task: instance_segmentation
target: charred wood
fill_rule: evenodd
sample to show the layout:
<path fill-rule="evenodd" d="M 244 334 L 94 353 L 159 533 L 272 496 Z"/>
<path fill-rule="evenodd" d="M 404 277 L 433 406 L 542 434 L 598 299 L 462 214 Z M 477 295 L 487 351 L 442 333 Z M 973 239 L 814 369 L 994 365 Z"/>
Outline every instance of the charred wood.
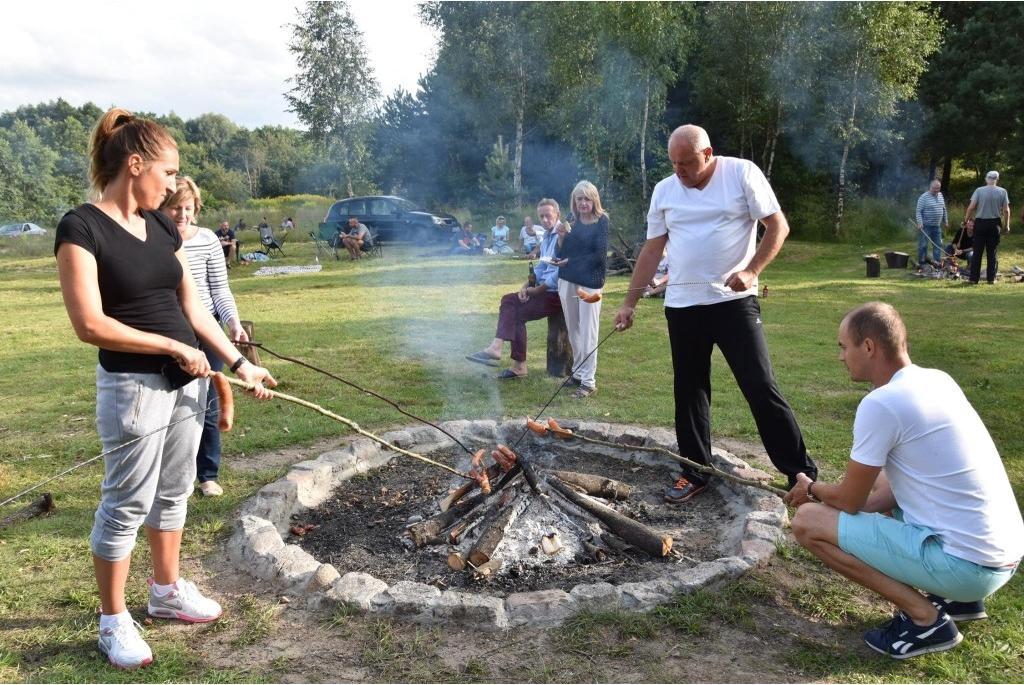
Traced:
<path fill-rule="evenodd" d="M 626 484 L 616 480 L 597 475 L 557 470 L 545 470 L 544 473 L 553 476 L 566 483 L 580 488 L 589 495 L 611 500 L 626 500 L 631 494 L 631 488 Z"/>
<path fill-rule="evenodd" d="M 556 479 L 551 479 L 548 484 L 567 499 L 596 517 L 614 533 L 622 538 L 631 545 L 653 556 L 660 557 L 667 556 L 672 547 L 672 537 L 656 532 L 652 529 L 582 495 Z"/>
<path fill-rule="evenodd" d="M 51 493 L 47 492 L 40 499 L 35 501 L 0 521 L 0 528 L 6 527 L 18 522 L 39 516 L 53 511 L 56 507 Z"/>

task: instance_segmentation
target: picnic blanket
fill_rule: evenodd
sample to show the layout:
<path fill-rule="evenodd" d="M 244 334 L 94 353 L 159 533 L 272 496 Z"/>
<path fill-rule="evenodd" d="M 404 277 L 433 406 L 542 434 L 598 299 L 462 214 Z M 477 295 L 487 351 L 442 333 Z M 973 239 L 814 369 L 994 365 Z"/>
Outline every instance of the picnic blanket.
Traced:
<path fill-rule="evenodd" d="M 252 274 L 255 276 L 266 276 L 287 274 L 308 273 L 313 273 L 321 271 L 323 265 L 315 264 L 316 265 L 296 266 L 265 266 L 258 269 Z"/>

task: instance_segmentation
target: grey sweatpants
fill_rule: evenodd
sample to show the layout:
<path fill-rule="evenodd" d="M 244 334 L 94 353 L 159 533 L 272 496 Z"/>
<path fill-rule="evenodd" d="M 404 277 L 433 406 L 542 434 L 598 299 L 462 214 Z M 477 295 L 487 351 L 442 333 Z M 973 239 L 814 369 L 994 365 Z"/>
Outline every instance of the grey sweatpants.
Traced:
<path fill-rule="evenodd" d="M 180 530 L 184 527 L 188 498 L 192 493 L 196 470 L 195 458 L 201 435 L 203 416 L 199 411 L 204 407 L 207 383 L 194 381 L 179 389 L 171 390 L 166 378 L 159 374 L 131 373 L 110 373 L 97 365 L 97 427 L 105 456 L 105 475 L 101 488 L 101 502 L 96 512 L 90 542 L 93 554 L 107 561 L 117 561 L 128 557 L 135 545 L 138 531 L 143 524 L 160 531 Z M 148 433 L 154 433 L 120 449 L 114 449 Z"/>

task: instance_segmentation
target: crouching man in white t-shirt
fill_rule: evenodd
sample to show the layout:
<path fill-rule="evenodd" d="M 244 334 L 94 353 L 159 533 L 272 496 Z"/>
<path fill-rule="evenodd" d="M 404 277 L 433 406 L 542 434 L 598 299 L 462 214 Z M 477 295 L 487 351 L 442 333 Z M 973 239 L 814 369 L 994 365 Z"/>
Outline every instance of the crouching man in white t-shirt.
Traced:
<path fill-rule="evenodd" d="M 854 422 L 852 449 L 846 472 L 839 483 L 815 482 L 802 473 L 784 500 L 798 507 L 791 526 L 799 543 L 837 572 L 894 603 L 899 611 L 889 623 L 864 635 L 870 648 L 898 659 L 954 648 L 963 640 L 955 622 L 987 617 L 982 600 L 1010 580 L 1024 554 L 1024 524 L 1002 461 L 985 426 L 954 380 L 942 371 L 917 367 L 908 356 L 905 327 L 894 307 L 874 301 L 852 310 L 839 325 L 839 356 L 854 381 L 870 382 L 874 388 L 859 404 Z"/>

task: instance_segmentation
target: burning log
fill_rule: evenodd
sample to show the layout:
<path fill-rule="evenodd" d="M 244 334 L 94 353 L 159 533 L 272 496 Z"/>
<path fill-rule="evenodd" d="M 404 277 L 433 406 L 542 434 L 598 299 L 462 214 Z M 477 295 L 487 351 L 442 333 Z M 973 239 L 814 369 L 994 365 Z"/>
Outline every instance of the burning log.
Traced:
<path fill-rule="evenodd" d="M 475 567 L 480 567 L 490 561 L 494 551 L 503 538 L 506 529 L 527 504 L 525 496 L 521 496 L 509 502 L 502 508 L 496 509 L 489 513 L 485 520 L 481 534 L 469 552 L 468 561 Z"/>
<path fill-rule="evenodd" d="M 449 553 L 447 560 L 447 564 L 452 570 L 461 571 L 466 569 L 466 562 L 460 553 L 456 551 Z"/>
<path fill-rule="evenodd" d="M 430 543 L 436 539 L 464 515 L 468 513 L 485 500 L 486 496 L 479 492 L 477 495 L 463 501 L 443 512 L 412 525 L 405 531 L 405 535 L 412 541 L 416 548 L 420 548 Z"/>
<path fill-rule="evenodd" d="M 471 497 L 462 500 L 436 515 L 410 526 L 405 532 L 405 536 L 411 540 L 416 548 L 444 540 L 440 537 L 444 531 L 451 527 L 461 518 L 472 511 L 479 505 L 488 499 L 488 495 L 481 491 Z M 504 475 L 492 491 L 496 493 L 517 477 L 518 472 L 514 469 Z M 493 467 L 500 476 L 500 467 L 493 465 L 486 470 L 488 474 Z M 465 533 L 468 528 L 460 533 Z"/>
<path fill-rule="evenodd" d="M 670 536 L 660 534 L 649 527 L 625 516 L 578 493 L 570 487 L 555 478 L 549 480 L 548 484 L 564 497 L 602 522 L 614 533 L 622 538 L 631 545 L 653 556 L 666 557 L 672 548 L 672 540 Z"/>
<path fill-rule="evenodd" d="M 580 488 L 589 495 L 610 500 L 626 500 L 631 494 L 631 487 L 619 481 L 601 476 L 576 472 L 556 470 L 544 470 L 543 473 L 553 476 L 563 482 Z"/>

